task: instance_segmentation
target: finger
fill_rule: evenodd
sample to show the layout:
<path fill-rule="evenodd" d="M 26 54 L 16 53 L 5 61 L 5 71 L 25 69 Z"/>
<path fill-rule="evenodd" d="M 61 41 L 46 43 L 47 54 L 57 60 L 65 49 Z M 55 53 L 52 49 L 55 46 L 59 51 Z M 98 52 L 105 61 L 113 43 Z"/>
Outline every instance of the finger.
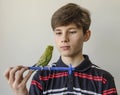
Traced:
<path fill-rule="evenodd" d="M 6 69 L 3 75 L 4 75 L 7 80 L 9 80 L 9 74 L 11 70 L 13 67 L 9 67 L 11 68 Z"/>
<path fill-rule="evenodd" d="M 18 84 L 23 81 L 23 76 L 24 72 L 28 69 L 25 67 L 21 67 L 21 68 L 17 73 L 15 76 L 16 76 L 15 79 L 15 83 Z"/>
<path fill-rule="evenodd" d="M 30 77 L 34 71 L 30 70 L 29 70 L 28 74 L 25 76 L 23 81 L 21 82 L 24 84 L 26 84 Z"/>
<path fill-rule="evenodd" d="M 9 77 L 9 82 L 12 83 L 14 82 L 15 78 L 15 74 L 19 69 L 20 71 L 21 66 L 16 66 L 18 67 L 14 67 L 10 72 Z"/>

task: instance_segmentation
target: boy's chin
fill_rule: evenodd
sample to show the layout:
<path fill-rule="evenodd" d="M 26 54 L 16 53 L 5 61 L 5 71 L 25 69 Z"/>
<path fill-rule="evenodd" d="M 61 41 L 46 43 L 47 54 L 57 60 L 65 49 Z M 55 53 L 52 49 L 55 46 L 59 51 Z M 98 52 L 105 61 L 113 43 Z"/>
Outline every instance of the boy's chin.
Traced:
<path fill-rule="evenodd" d="M 61 56 L 66 57 L 71 57 L 72 55 L 68 53 L 62 53 Z"/>

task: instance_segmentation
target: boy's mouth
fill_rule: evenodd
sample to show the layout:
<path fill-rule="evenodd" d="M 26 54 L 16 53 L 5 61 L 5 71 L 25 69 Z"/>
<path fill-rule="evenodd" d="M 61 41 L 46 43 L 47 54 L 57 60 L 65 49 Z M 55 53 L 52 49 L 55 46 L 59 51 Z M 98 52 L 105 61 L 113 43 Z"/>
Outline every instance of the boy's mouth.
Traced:
<path fill-rule="evenodd" d="M 70 48 L 70 46 L 61 46 L 60 48 L 63 50 L 69 50 Z"/>

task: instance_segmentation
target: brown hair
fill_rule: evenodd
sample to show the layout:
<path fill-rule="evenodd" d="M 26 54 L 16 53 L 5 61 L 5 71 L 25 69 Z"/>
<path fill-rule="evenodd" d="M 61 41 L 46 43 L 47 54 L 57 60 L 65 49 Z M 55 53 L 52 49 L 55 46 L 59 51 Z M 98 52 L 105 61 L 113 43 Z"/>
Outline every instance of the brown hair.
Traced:
<path fill-rule="evenodd" d="M 52 15 L 51 24 L 53 31 L 56 27 L 60 26 L 64 26 L 72 23 L 76 25 L 78 28 L 82 28 L 84 33 L 86 33 L 86 30 L 88 30 L 91 22 L 90 14 L 88 10 L 79 6 L 79 5 L 72 3 L 67 3 L 69 4 L 65 5 L 59 9 Z"/>

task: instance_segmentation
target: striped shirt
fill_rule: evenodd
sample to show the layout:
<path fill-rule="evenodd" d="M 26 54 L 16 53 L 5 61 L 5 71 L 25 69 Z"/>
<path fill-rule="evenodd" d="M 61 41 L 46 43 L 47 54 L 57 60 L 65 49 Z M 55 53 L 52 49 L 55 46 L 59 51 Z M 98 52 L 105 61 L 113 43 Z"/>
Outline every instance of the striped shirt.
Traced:
<path fill-rule="evenodd" d="M 74 71 L 72 71 L 72 74 L 69 74 L 68 71 L 60 71 L 56 70 L 52 71 L 48 70 L 37 71 L 33 77 L 30 88 L 29 93 L 31 95 L 118 95 L 116 89 L 114 79 L 110 73 L 104 70 L 103 70 L 97 66 L 91 63 L 88 56 L 86 55 L 84 55 L 85 60 L 78 66 L 77 67 L 76 66 Z M 59 67 L 68 67 L 68 66 L 64 64 L 65 63 L 61 60 L 61 56 L 57 62 L 56 62 L 54 66 Z"/>

